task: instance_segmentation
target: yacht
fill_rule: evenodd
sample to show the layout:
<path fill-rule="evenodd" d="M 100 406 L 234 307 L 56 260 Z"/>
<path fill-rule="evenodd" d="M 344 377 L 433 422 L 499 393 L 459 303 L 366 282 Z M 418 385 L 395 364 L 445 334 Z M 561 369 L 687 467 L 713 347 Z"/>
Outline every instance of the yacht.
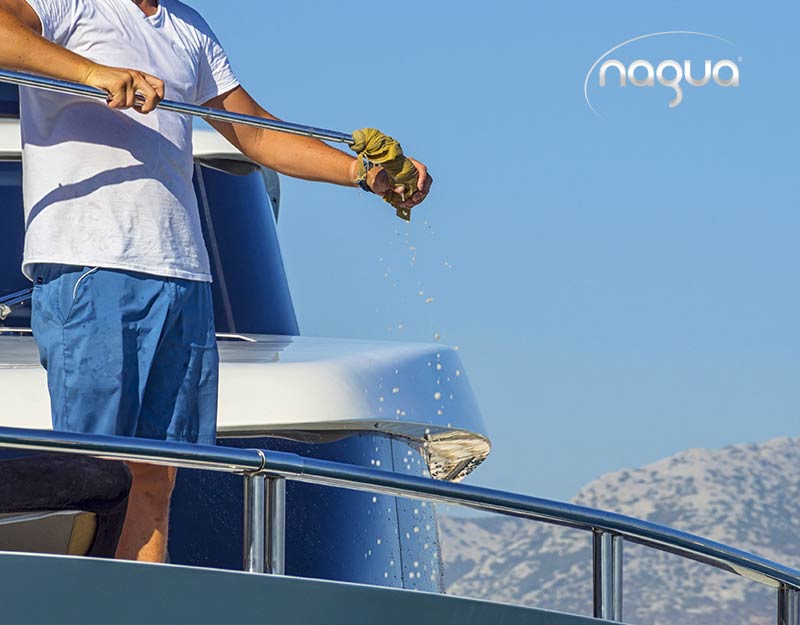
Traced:
<path fill-rule="evenodd" d="M 477 401 L 457 351 L 444 345 L 306 337 L 300 333 L 275 229 L 280 215 L 280 184 L 276 173 L 250 162 L 213 131 L 194 131 L 194 184 L 212 268 L 214 304 L 221 362 L 217 447 L 52 432 L 46 379 L 30 329 L 29 283 L 20 271 L 24 230 L 21 185 L 22 169 L 16 86 L 0 85 L 0 336 L 0 614 L 6 624 L 267 622 L 285 624 L 429 623 L 580 624 L 600 619 L 622 622 L 622 548 L 626 540 L 681 555 L 774 586 L 779 624 L 799 625 L 800 572 L 729 547 L 667 528 L 602 511 L 461 484 L 489 454 L 490 443 Z M 446 595 L 436 517 L 436 503 L 455 504 L 587 530 L 594 538 L 594 614 L 565 614 Z M 119 458 L 181 466 L 173 499 L 167 565 L 126 562 L 110 559 L 127 487 Z M 97 496 L 86 496 L 97 480 Z"/>

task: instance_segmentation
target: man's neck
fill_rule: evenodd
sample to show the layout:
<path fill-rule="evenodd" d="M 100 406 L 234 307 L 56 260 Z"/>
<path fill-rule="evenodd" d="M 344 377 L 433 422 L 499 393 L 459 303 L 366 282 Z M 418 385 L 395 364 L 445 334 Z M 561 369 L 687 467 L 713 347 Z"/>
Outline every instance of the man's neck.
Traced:
<path fill-rule="evenodd" d="M 131 0 L 147 17 L 154 15 L 158 9 L 159 0 Z"/>

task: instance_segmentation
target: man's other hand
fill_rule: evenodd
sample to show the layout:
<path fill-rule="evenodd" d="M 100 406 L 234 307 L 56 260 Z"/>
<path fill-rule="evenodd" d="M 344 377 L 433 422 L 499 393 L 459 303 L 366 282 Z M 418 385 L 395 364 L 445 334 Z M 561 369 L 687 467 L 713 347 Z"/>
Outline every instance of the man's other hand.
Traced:
<path fill-rule="evenodd" d="M 411 196 L 406 198 L 401 204 L 402 208 L 410 209 L 421 203 L 427 196 L 430 190 L 433 180 L 424 164 L 412 158 L 408 157 L 410 161 L 414 164 L 419 174 L 417 185 L 417 190 Z M 382 167 L 375 167 L 367 173 L 367 183 L 374 193 L 382 196 L 388 191 L 393 190 L 399 194 L 403 195 L 405 191 L 404 185 L 392 186 L 387 174 Z"/>
<path fill-rule="evenodd" d="M 108 93 L 108 106 L 114 109 L 122 109 L 133 108 L 139 112 L 145 114 L 154 110 L 159 102 L 164 98 L 164 82 L 160 79 L 138 70 L 111 67 L 98 64 L 94 64 L 88 71 L 83 81 L 84 84 L 102 89 Z"/>

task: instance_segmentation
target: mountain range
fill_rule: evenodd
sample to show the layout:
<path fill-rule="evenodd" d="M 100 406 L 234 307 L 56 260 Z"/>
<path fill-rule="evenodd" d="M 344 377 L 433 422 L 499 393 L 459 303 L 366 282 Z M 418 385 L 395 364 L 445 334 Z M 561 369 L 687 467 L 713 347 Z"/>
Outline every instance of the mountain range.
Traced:
<path fill-rule="evenodd" d="M 749 551 L 800 570 L 800 438 L 780 438 L 763 443 L 734 445 L 719 450 L 691 449 L 646 466 L 607 474 L 583 487 L 572 501 L 577 504 L 613 511 L 679 529 Z M 582 614 L 591 614 L 591 533 L 519 519 L 496 516 L 469 518 L 439 515 L 446 588 L 449 593 Z M 662 552 L 627 543 L 624 547 L 624 622 L 646 625 L 769 625 L 776 623 L 776 590 L 753 581 Z"/>

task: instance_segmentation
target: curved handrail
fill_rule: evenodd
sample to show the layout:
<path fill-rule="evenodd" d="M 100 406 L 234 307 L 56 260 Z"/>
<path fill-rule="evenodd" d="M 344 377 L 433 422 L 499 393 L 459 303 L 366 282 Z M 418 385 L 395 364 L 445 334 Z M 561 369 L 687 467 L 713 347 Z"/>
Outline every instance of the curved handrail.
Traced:
<path fill-rule="evenodd" d="M 477 509 L 590 531 L 604 531 L 620 535 L 636 543 L 715 566 L 775 587 L 781 584 L 800 590 L 800 571 L 774 562 L 754 554 L 692 534 L 625 515 L 572 504 L 459 483 L 444 482 L 427 478 L 302 457 L 281 452 L 266 451 L 265 472 L 302 481 L 352 488 L 364 487 L 373 492 L 403 496 L 465 506 Z"/>
<path fill-rule="evenodd" d="M 796 612 L 797 594 L 800 589 L 800 571 L 733 547 L 695 535 L 620 514 L 577 505 L 470 485 L 449 482 L 329 461 L 303 457 L 293 453 L 166 442 L 161 441 L 0 427 L 0 447 L 85 455 L 111 459 L 121 459 L 191 468 L 231 472 L 245 475 L 289 479 L 458 505 L 590 531 L 600 534 L 607 534 L 719 568 L 792 593 L 789 603 Z"/>

